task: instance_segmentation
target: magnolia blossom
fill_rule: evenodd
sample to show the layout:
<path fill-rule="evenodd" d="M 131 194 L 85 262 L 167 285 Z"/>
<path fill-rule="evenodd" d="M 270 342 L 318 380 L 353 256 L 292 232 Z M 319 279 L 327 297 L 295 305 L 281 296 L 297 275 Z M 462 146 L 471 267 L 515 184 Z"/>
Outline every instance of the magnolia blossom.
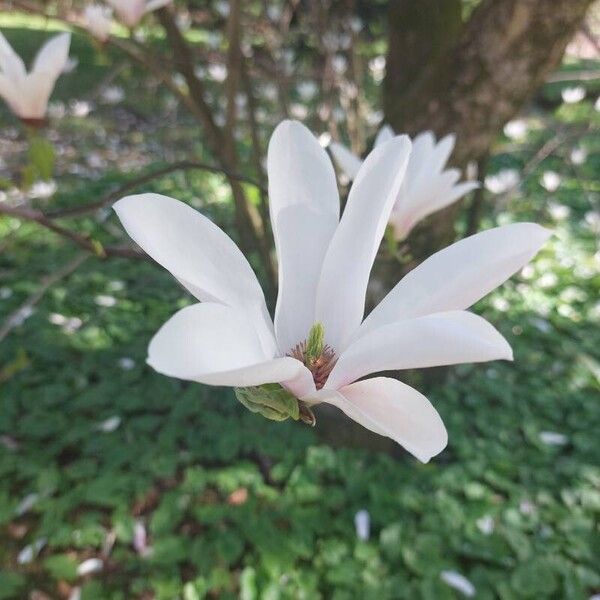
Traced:
<path fill-rule="evenodd" d="M 42 123 L 46 113 L 49 98 L 57 79 L 64 69 L 67 62 L 70 43 L 70 33 L 65 33 L 57 35 L 44 44 L 38 52 L 28 74 L 22 60 L 15 52 L 3 35 L 0 32 L 0 93 L 11 109 L 20 119 L 29 124 L 38 125 Z"/>
<path fill-rule="evenodd" d="M 451 204 L 480 185 L 476 182 L 465 182 L 457 184 L 461 172 L 457 169 L 443 169 L 455 145 L 455 135 L 449 135 L 437 142 L 432 132 L 428 131 L 415 136 L 413 146 L 404 181 L 390 217 L 390 224 L 393 228 L 396 239 L 400 240 L 406 237 L 413 227 L 425 217 Z M 341 144 L 334 142 L 329 146 L 338 165 L 350 180 L 355 180 L 363 161 Z M 378 133 L 375 142 L 375 147 L 388 141 L 394 137 L 393 129 L 385 125 Z"/>
<path fill-rule="evenodd" d="M 110 8 L 99 5 L 88 5 L 85 9 L 84 14 L 85 26 L 90 33 L 101 42 L 105 42 L 109 38 L 112 21 L 112 9 Z"/>
<path fill-rule="evenodd" d="M 254 390 L 268 401 L 278 394 L 305 413 L 315 404 L 328 402 L 371 431 L 392 438 L 425 463 L 447 444 L 447 433 L 438 412 L 422 394 L 402 382 L 384 376 L 362 379 L 370 373 L 513 358 L 509 344 L 491 324 L 466 309 L 527 264 L 551 233 L 536 224 L 520 223 L 489 230 L 458 242 L 429 258 L 400 281 L 374 310 L 363 320 L 368 277 L 402 184 L 412 148 L 408 136 L 398 136 L 380 144 L 367 157 L 356 176 L 342 218 L 333 164 L 314 136 L 299 122 L 285 121 L 276 128 L 268 147 L 270 214 L 279 264 L 279 290 L 273 323 L 269 315 L 262 290 L 251 267 L 234 242 L 210 220 L 183 202 L 154 193 L 127 196 L 113 206 L 130 237 L 200 301 L 177 312 L 156 334 L 149 345 L 147 364 L 165 375 L 207 384 Z"/>
<path fill-rule="evenodd" d="M 135 27 L 140 21 L 146 13 L 151 12 L 169 4 L 172 0 L 106 0 L 107 4 L 112 6 L 122 23 L 131 28 Z"/>

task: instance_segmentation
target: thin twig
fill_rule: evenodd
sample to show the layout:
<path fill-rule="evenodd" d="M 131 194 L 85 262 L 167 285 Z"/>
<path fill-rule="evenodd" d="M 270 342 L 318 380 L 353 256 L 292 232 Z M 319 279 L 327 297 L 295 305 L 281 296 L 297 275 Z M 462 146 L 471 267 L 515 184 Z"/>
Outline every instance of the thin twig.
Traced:
<path fill-rule="evenodd" d="M 42 278 L 40 285 L 37 290 L 30 295 L 20 306 L 7 317 L 0 328 L 0 343 L 4 340 L 13 328 L 14 329 L 20 323 L 22 315 L 29 310 L 39 302 L 48 290 L 52 286 L 70 275 L 89 257 L 89 253 L 80 253 L 75 258 L 53 273 Z"/>
<path fill-rule="evenodd" d="M 45 228 L 70 241 L 87 251 L 101 258 L 117 257 L 143 259 L 147 259 L 146 255 L 132 248 L 117 246 L 104 246 L 97 241 L 57 224 L 42 212 L 34 209 L 8 206 L 3 203 L 0 206 L 0 213 L 17 218 L 24 221 L 34 222 Z"/>
<path fill-rule="evenodd" d="M 156 179 L 173 172 L 180 170 L 203 170 L 218 174 L 222 174 L 229 178 L 252 185 L 258 188 L 263 193 L 267 193 L 263 186 L 252 179 L 238 174 L 227 171 L 219 167 L 199 162 L 185 160 L 177 162 L 143 175 L 137 178 L 127 182 L 125 184 L 98 201 L 79 206 L 56 210 L 45 213 L 47 217 L 53 219 L 69 217 L 78 217 L 104 208 L 112 204 L 126 194 L 131 191 Z"/>

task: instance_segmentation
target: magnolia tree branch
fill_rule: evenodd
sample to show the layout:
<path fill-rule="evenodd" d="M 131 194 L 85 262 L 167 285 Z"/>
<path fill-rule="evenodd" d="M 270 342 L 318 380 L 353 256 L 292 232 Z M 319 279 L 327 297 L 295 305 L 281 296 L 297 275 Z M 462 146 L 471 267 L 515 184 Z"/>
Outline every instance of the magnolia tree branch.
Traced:
<path fill-rule="evenodd" d="M 193 55 L 186 41 L 178 27 L 169 8 L 165 7 L 157 11 L 157 15 L 169 41 L 174 54 L 174 62 L 177 69 L 185 79 L 200 122 L 203 126 L 209 147 L 225 171 L 236 171 L 237 160 L 233 130 L 223 130 L 217 125 L 211 108 L 207 102 L 204 86 L 195 72 Z M 273 291 L 275 287 L 275 273 L 270 251 L 270 244 L 265 233 L 265 227 L 256 208 L 250 204 L 238 180 L 229 178 L 234 202 L 236 224 L 240 237 L 240 244 L 245 251 L 257 250 L 265 269 L 269 291 Z"/>
<path fill-rule="evenodd" d="M 0 213 L 9 216 L 17 218 L 24 221 L 34 222 L 43 227 L 66 239 L 87 251 L 101 258 L 114 257 L 145 259 L 147 258 L 145 254 L 132 248 L 117 246 L 104 246 L 99 242 L 85 235 L 80 234 L 72 230 L 59 225 L 41 211 L 28 208 L 8 206 L 4 204 L 0 204 Z"/>
<path fill-rule="evenodd" d="M 82 216 L 109 206 L 125 195 L 139 187 L 157 179 L 170 173 L 181 170 L 202 170 L 224 175 L 229 178 L 257 187 L 263 193 L 267 192 L 261 184 L 248 177 L 227 171 L 219 167 L 199 162 L 185 160 L 175 163 L 156 170 L 129 181 L 103 198 L 95 202 L 73 207 L 51 211 L 45 213 L 46 217 L 52 219 Z"/>

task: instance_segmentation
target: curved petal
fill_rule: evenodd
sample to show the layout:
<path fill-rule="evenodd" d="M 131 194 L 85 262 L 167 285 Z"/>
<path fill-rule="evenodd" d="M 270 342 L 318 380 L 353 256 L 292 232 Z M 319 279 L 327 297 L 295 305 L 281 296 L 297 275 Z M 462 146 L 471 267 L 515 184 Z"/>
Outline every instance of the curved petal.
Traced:
<path fill-rule="evenodd" d="M 20 88 L 20 97 L 18 101 L 16 112 L 20 118 L 25 118 L 41 119 L 45 116 L 49 99 L 55 83 L 55 78 L 51 73 L 40 71 L 30 73 L 26 76 Z"/>
<path fill-rule="evenodd" d="M 416 390 L 394 379 L 382 377 L 377 377 L 352 384 L 343 388 L 335 395 L 329 397 L 325 401 L 338 407 L 348 416 L 369 430 L 392 439 L 425 464 L 446 447 L 448 439 L 447 432 L 439 414 L 427 399 Z"/>
<path fill-rule="evenodd" d="M 14 50 L 1 32 L 0 33 L 0 70 L 6 77 L 10 81 L 15 83 L 24 78 L 26 74 L 26 70 L 23 61 L 20 57 Z"/>
<path fill-rule="evenodd" d="M 337 142 L 330 142 L 329 148 L 337 165 L 350 180 L 354 180 L 358 173 L 363 162 L 360 157 L 354 154 L 353 152 L 343 145 Z"/>
<path fill-rule="evenodd" d="M 389 370 L 411 369 L 504 359 L 512 360 L 512 351 L 507 341 L 491 324 L 481 317 L 465 311 L 449 311 L 401 321 L 383 326 L 367 334 L 350 345 L 339 358 L 326 383 L 327 388 L 336 389 L 369 374 Z"/>
<path fill-rule="evenodd" d="M 389 125 L 385 124 L 387 125 L 382 126 L 378 132 L 375 139 L 374 144 L 374 148 L 389 141 L 395 136 L 393 129 Z"/>
<path fill-rule="evenodd" d="M 240 387 L 282 382 L 297 379 L 305 368 L 303 364 L 291 357 L 277 358 L 265 353 L 255 330 L 244 312 L 224 305 L 212 303 L 200 303 L 185 308 L 179 311 L 164 324 L 151 341 L 148 350 L 148 364 L 157 371 L 165 375 L 212 385 L 224 385 Z"/>
<path fill-rule="evenodd" d="M 356 338 L 376 328 L 401 320 L 444 311 L 466 309 L 501 284 L 532 259 L 553 232 L 533 223 L 517 223 L 481 232 L 464 239 L 431 256 L 403 278 L 388 294 L 366 319 L 357 334 Z"/>
<path fill-rule="evenodd" d="M 71 37 L 71 33 L 63 33 L 53 37 L 44 44 L 38 52 L 35 58 L 31 69 L 31 73 L 45 72 L 56 79 L 60 75 L 63 70 L 68 58 Z"/>
<path fill-rule="evenodd" d="M 411 144 L 407 136 L 399 136 L 373 150 L 366 159 L 351 189 L 344 213 L 326 254 L 317 291 L 316 319 L 324 325 L 326 342 L 339 352 L 348 336 L 354 332 L 363 318 L 365 297 L 369 274 L 388 221 L 395 200 L 401 185 L 410 153 Z"/>
<path fill-rule="evenodd" d="M 12 111 L 16 113 L 18 110 L 20 94 L 14 82 L 10 80 L 0 72 L 0 95 L 6 102 Z"/>
<path fill-rule="evenodd" d="M 233 241 L 219 228 L 207 218 L 183 202 L 158 194 L 149 193 L 125 197 L 113 205 L 126 231 L 139 246 L 157 262 L 169 271 L 199 300 L 221 302 L 230 306 L 243 308 L 254 316 L 266 351 L 274 354 L 274 340 L 262 290 L 252 269 L 242 253 Z"/>
<path fill-rule="evenodd" d="M 298 122 L 285 120 L 274 131 L 269 144 L 267 164 L 269 180 L 270 214 L 279 262 L 279 291 L 275 315 L 275 331 L 281 349 L 284 353 L 306 338 L 314 322 L 314 312 L 317 283 L 325 253 L 339 221 L 339 199 L 334 170 L 329 157 L 309 130 Z"/>

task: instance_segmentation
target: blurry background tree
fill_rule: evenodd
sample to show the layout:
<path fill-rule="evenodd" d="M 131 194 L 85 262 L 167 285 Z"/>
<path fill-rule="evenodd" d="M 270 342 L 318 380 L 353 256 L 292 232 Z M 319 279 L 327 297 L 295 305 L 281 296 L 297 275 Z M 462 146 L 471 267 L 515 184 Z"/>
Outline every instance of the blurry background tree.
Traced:
<path fill-rule="evenodd" d="M 440 136 L 452 132 L 458 134 L 453 163 L 463 169 L 476 162 L 482 179 L 490 146 L 506 122 L 530 99 L 549 73 L 559 62 L 566 45 L 582 22 L 592 0 L 490 0 L 479 2 L 456 0 L 399 0 L 372 2 L 345 0 L 270 2 L 177 2 L 156 11 L 156 16 L 171 49 L 169 53 L 156 49 L 140 28 L 127 39 L 113 35 L 107 41 L 158 78 L 190 112 L 202 127 L 199 134 L 215 166 L 227 174 L 233 197 L 237 235 L 243 251 L 257 254 L 272 301 L 276 289 L 262 159 L 273 121 L 288 116 L 306 121 L 316 132 L 326 130 L 333 139 L 348 139 L 354 152 L 363 153 L 369 148 L 375 124 L 387 122 L 397 131 L 413 134 L 430 129 Z M 403 254 L 411 265 L 455 238 L 455 223 L 465 205 L 460 201 L 427 219 L 410 238 Z M 81 17 L 83 6 L 76 2 L 37 2 L 33 0 L 3 1 L 5 7 L 57 17 L 76 27 L 86 25 Z M 393 259 L 376 273 L 385 289 L 395 282 L 405 266 Z M 253 202 L 237 176 L 242 172 L 260 185 L 260 203 Z M 476 231 L 482 197 L 476 194 L 471 203 L 468 232 Z M 383 82 L 382 112 L 370 104 L 373 86 Z M 275 100 L 278 114 L 266 120 L 262 100 Z M 239 141 L 248 132 L 252 148 Z M 82 215 L 87 207 L 77 207 L 74 212 Z M 206 80 L 214 79 L 222 85 L 212 86 Z"/>

